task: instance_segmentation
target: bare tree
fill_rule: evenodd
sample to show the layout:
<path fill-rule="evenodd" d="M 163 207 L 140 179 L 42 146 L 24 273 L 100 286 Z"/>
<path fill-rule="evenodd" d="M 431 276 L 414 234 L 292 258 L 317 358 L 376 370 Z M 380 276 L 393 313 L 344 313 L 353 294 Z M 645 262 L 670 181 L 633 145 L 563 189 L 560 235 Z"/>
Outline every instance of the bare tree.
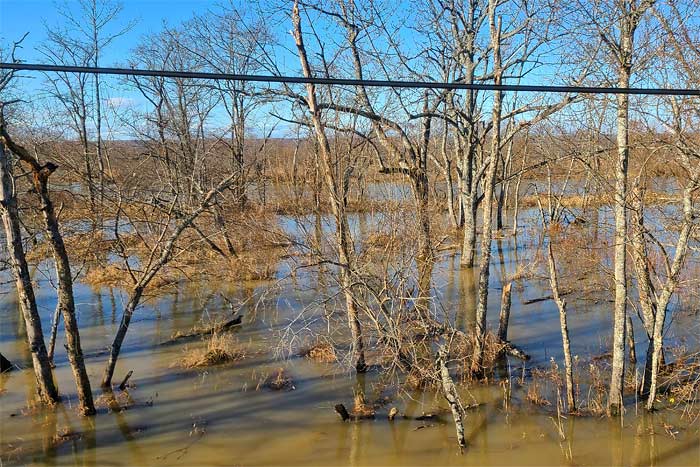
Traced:
<path fill-rule="evenodd" d="M 195 209 L 184 216 L 173 217 L 173 203 L 167 209 L 167 217 L 143 265 L 137 270 L 132 267 L 122 241 L 118 232 L 120 224 L 119 216 L 115 222 L 115 234 L 125 269 L 128 273 L 133 285 L 130 290 L 128 300 L 122 315 L 121 321 L 110 348 L 109 357 L 103 373 L 101 384 L 103 388 L 110 388 L 118 357 L 133 315 L 140 303 L 145 290 L 156 276 L 171 260 L 178 241 L 186 229 L 190 228 L 198 217 L 213 206 L 217 197 L 234 183 L 235 174 L 231 174 L 223 179 L 215 186 L 203 195 L 199 204 Z M 121 212 L 121 201 L 119 209 Z"/>
<path fill-rule="evenodd" d="M 14 183 L 10 152 L 3 137 L 0 146 L 0 169 L 1 187 L 0 199 L 2 207 L 2 214 L 8 251 L 13 272 L 16 282 L 16 287 L 25 324 L 37 385 L 37 389 L 40 399 L 47 404 L 53 404 L 59 401 L 58 391 L 54 383 L 51 367 L 44 341 L 40 317 L 38 311 L 32 283 L 22 241 L 21 228 Z"/>
<path fill-rule="evenodd" d="M 566 393 L 568 410 L 571 414 L 576 411 L 576 402 L 574 388 L 573 363 L 568 325 L 567 305 L 565 300 L 561 297 L 561 293 L 559 285 L 559 279 L 554 252 L 554 242 L 557 235 L 555 232 L 563 228 L 563 220 L 564 208 L 562 204 L 562 199 L 566 185 L 570 177 L 574 162 L 573 157 L 559 196 L 554 193 L 551 178 L 551 167 L 547 165 L 548 186 L 547 197 L 547 210 L 543 208 L 539 195 L 537 200 L 540 212 L 543 229 L 547 234 L 548 238 L 547 247 L 547 259 L 550 287 L 552 291 L 552 296 L 559 312 L 562 347 L 564 356 Z"/>
<path fill-rule="evenodd" d="M 349 171 L 336 175 L 330 146 L 317 101 L 315 84 L 308 83 L 307 87 L 307 103 L 320 152 L 323 174 L 326 183 L 326 187 L 331 197 L 331 207 L 336 226 L 336 243 L 340 272 L 340 283 L 344 293 L 349 326 L 352 334 L 353 364 L 358 373 L 366 371 L 362 330 L 355 299 L 352 292 L 352 278 L 354 249 L 350 235 L 346 211 Z M 312 76 L 311 67 L 308 60 L 303 38 L 298 2 L 295 1 L 292 13 L 293 33 L 303 73 L 307 77 Z"/>
<path fill-rule="evenodd" d="M 45 345 L 41 323 L 22 238 L 22 229 L 17 198 L 16 180 L 13 173 L 14 160 L 3 136 L 5 128 L 5 106 L 17 101 L 11 97 L 15 72 L 3 70 L 0 74 L 0 132 L 0 201 L 0 212 L 3 220 L 9 263 L 14 277 L 21 310 L 25 325 L 39 397 L 42 402 L 50 405 L 59 401 L 59 395 L 54 381 L 50 362 Z M 0 57 L 9 62 L 17 62 L 16 53 L 24 38 L 13 43 L 9 50 L 0 49 Z"/>
<path fill-rule="evenodd" d="M 5 127 L 4 122 L 0 121 L 0 134 L 6 146 L 24 163 L 29 166 L 32 174 L 33 187 L 40 200 L 40 209 L 44 218 L 47 240 L 52 250 L 58 281 L 58 305 L 65 323 L 67 351 L 76 382 L 81 414 L 86 415 L 94 415 L 95 411 L 89 379 L 85 367 L 82 350 L 80 343 L 79 329 L 75 313 L 75 305 L 73 293 L 73 279 L 68 256 L 49 192 L 48 185 L 49 178 L 58 167 L 51 162 L 40 163 L 22 146 L 11 139 Z"/>
<path fill-rule="evenodd" d="M 612 369 L 608 402 L 608 414 L 613 415 L 621 414 L 624 381 L 627 290 L 627 276 L 626 267 L 628 174 L 629 152 L 629 96 L 625 94 L 617 94 L 617 159 L 615 173 L 615 200 L 614 204 L 615 220 L 614 263 L 615 298 L 613 318 L 613 350 Z M 654 0 L 595 0 L 592 4 L 583 6 L 595 33 L 603 41 L 606 54 L 617 79 L 616 85 L 621 88 L 628 88 L 635 68 L 635 34 L 646 13 L 654 4 Z"/>

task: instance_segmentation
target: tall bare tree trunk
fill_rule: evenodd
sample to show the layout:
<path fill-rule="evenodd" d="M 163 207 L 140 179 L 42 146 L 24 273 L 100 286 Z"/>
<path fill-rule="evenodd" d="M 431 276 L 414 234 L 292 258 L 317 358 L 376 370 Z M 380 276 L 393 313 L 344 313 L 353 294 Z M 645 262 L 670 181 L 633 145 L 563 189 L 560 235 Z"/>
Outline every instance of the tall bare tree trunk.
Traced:
<path fill-rule="evenodd" d="M 9 153 L 5 145 L 5 141 L 0 141 L 0 201 L 9 257 L 16 282 L 16 287 L 21 309 L 23 316 L 37 384 L 37 390 L 42 403 L 51 404 L 58 402 L 59 398 L 58 392 L 53 380 L 52 371 L 44 341 L 40 318 L 37 308 L 34 292 L 22 242 L 18 208 L 14 190 Z"/>
<path fill-rule="evenodd" d="M 67 352 L 77 386 L 80 411 L 83 415 L 94 415 L 96 411 L 92 396 L 91 388 L 84 361 L 83 354 L 80 342 L 79 329 L 75 313 L 75 307 L 73 289 L 73 281 L 68 256 L 48 192 L 47 187 L 47 178 L 41 178 L 42 182 L 39 187 L 42 204 L 41 209 L 44 217 L 48 240 L 52 248 L 58 281 L 58 304 L 64 321 Z"/>
<path fill-rule="evenodd" d="M 474 351 L 471 366 L 472 373 L 480 373 L 483 369 L 484 343 L 486 331 L 486 321 L 492 238 L 492 217 L 493 196 L 501 142 L 501 133 L 500 129 L 502 108 L 502 91 L 494 91 L 493 99 L 491 152 L 488 161 L 484 186 L 482 235 L 478 295 L 478 301 L 476 313 L 476 331 Z M 501 85 L 502 72 L 500 48 L 501 36 L 501 19 L 496 17 L 497 0 L 489 0 L 489 12 L 490 30 L 494 61 L 494 85 Z"/>
<path fill-rule="evenodd" d="M 460 264 L 462 267 L 469 268 L 474 266 L 476 254 L 476 241 L 477 237 L 476 233 L 476 220 L 478 205 L 476 198 L 476 193 L 472 191 L 471 182 L 470 180 L 470 187 L 467 188 L 468 192 L 462 195 L 462 204 L 464 223 L 464 234 Z M 472 170 L 470 167 L 468 170 Z"/>
<path fill-rule="evenodd" d="M 636 183 L 632 199 L 632 222 L 631 220 L 632 230 L 630 237 L 632 249 L 632 258 L 635 272 L 637 289 L 642 315 L 642 322 L 649 341 L 646 356 L 641 386 L 638 392 L 642 395 L 648 395 L 651 382 L 652 360 L 654 344 L 654 323 L 656 312 L 656 305 L 654 300 L 655 292 L 653 283 L 650 276 L 648 251 L 645 238 L 644 213 L 644 188 Z"/>
<path fill-rule="evenodd" d="M 626 307 L 627 297 L 626 264 L 627 218 L 627 186 L 629 147 L 629 99 L 627 94 L 617 94 L 617 151 L 618 155 L 615 172 L 615 189 L 614 212 L 615 222 L 614 245 L 614 265 L 615 299 L 613 313 L 613 328 L 612 367 L 608 405 L 608 415 L 618 415 L 621 410 L 624 382 L 625 360 Z M 627 20 L 623 18 L 621 28 L 621 55 L 622 61 L 619 67 L 618 88 L 629 88 L 631 70 L 632 34 Z"/>
<path fill-rule="evenodd" d="M 353 364 L 357 372 L 366 371 L 362 330 L 358 312 L 352 292 L 352 280 L 350 274 L 352 269 L 351 244 L 345 208 L 345 201 L 339 191 L 331 159 L 331 150 L 319 110 L 317 106 L 315 85 L 311 83 L 306 85 L 308 98 L 307 102 L 319 147 L 323 176 L 326 182 L 331 198 L 331 206 L 336 222 L 336 236 L 340 270 L 341 287 L 345 296 L 348 320 L 352 336 L 352 344 Z M 311 77 L 312 75 L 305 49 L 298 7 L 298 2 L 295 1 L 292 14 L 293 32 L 304 76 Z"/>
<path fill-rule="evenodd" d="M 517 235 L 519 226 L 518 218 L 519 212 L 520 192 L 520 188 L 523 174 L 525 167 L 527 155 L 527 141 L 524 151 L 523 149 L 522 162 L 522 166 L 520 171 L 518 174 L 514 190 L 514 204 L 513 213 L 512 220 L 513 218 L 512 231 L 512 235 Z M 516 241 L 517 244 L 517 238 Z"/>
<path fill-rule="evenodd" d="M 50 339 L 49 337 L 48 356 L 49 360 L 53 367 L 54 361 L 54 357 L 55 345 L 57 336 L 58 326 L 61 314 L 61 308 L 58 303 L 52 317 Z"/>

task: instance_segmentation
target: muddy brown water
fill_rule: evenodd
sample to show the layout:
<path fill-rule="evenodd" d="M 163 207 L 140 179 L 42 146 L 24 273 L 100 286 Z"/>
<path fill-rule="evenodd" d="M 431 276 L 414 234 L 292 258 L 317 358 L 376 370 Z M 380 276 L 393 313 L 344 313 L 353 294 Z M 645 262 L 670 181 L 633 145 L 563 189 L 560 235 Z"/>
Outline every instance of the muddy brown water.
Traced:
<path fill-rule="evenodd" d="M 466 423 L 468 447 L 462 456 L 457 452 L 453 424 L 441 396 L 428 392 L 393 392 L 381 386 L 382 374 L 376 370 L 358 377 L 341 365 L 318 363 L 293 355 L 305 342 L 304 325 L 321 325 L 323 311 L 310 305 L 334 294 L 332 288 L 311 271 L 276 283 L 181 285 L 176 292 L 148 300 L 135 316 L 114 376 L 119 381 L 129 369 L 134 371 L 128 394 L 117 391 L 118 400 L 125 410 L 109 412 L 103 405 L 96 417 L 84 420 L 75 414 L 75 391 L 61 336 L 58 341 L 55 374 L 65 402 L 55 410 L 28 410 L 33 393 L 33 374 L 29 368 L 0 376 L 0 459 L 3 465 L 505 465 L 700 465 L 700 428 L 673 409 L 648 414 L 630 399 L 623 422 L 594 417 L 557 417 L 555 408 L 534 406 L 525 400 L 524 390 L 515 390 L 507 409 L 500 385 L 476 385 L 462 391 L 464 402 L 482 404 L 468 412 Z M 534 281 L 514 290 L 510 338 L 534 357 L 528 366 L 548 367 L 552 358 L 561 364 L 560 338 L 556 308 L 549 300 L 523 306 L 523 301 L 547 295 L 546 283 Z M 196 341 L 159 346 L 176 331 L 185 331 L 216 318 L 230 316 L 231 310 L 220 296 L 221 291 L 244 314 L 244 323 L 234 335 L 248 357 L 233 364 L 184 371 L 178 365 L 187 350 L 202 344 Z M 96 398 L 102 393 L 97 387 L 105 359 L 103 352 L 116 331 L 125 297 L 121 290 L 77 285 L 76 292 L 82 341 Z M 447 253 L 434 271 L 435 292 L 447 314 L 461 327 L 468 328 L 474 319 L 476 272 L 459 270 L 459 258 Z M 610 303 L 574 303 L 569 321 L 574 355 L 587 356 L 601 354 L 610 341 Z M 0 296 L 0 346 L 4 356 L 25 365 L 29 362 L 24 332 L 10 284 L 4 284 Z M 525 241 L 517 248 L 512 238 L 500 241 L 494 259 L 489 312 L 492 323 L 496 320 L 502 275 L 513 272 L 516 263 L 526 260 L 534 242 Z M 353 392 L 362 389 L 370 401 L 388 396 L 390 400 L 378 409 L 376 420 L 342 424 L 332 409 L 336 403 L 352 404 Z M 697 347 L 698 317 L 675 315 L 668 332 L 669 341 Z M 35 271 L 46 334 L 56 298 L 48 284 L 46 263 Z M 293 381 L 293 389 L 277 392 L 261 386 L 266 377 L 283 367 Z M 402 415 L 392 422 L 385 417 L 390 407 L 397 407 Z M 508 362 L 516 380 L 523 363 L 512 359 Z M 638 328 L 638 350 L 641 357 L 647 344 Z M 425 413 L 438 414 L 433 418 L 418 420 Z M 282 218 L 282 224 L 291 229 L 292 220 Z M 288 270 L 283 264 L 278 273 L 283 277 Z"/>

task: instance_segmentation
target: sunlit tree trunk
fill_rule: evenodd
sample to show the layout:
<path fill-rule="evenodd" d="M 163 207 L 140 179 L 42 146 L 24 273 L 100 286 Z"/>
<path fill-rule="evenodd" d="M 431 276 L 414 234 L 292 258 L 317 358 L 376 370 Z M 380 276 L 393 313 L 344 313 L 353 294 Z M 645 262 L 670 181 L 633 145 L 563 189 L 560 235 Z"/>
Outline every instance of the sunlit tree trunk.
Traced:
<path fill-rule="evenodd" d="M 319 110 L 317 106 L 315 85 L 310 83 L 306 85 L 307 93 L 307 102 L 319 148 L 323 176 L 331 197 L 331 207 L 336 223 L 336 236 L 340 273 L 340 280 L 345 298 L 347 316 L 352 338 L 353 365 L 358 372 L 366 371 L 362 330 L 357 307 L 352 292 L 351 263 L 352 259 L 351 252 L 352 248 L 347 219 L 344 196 L 345 190 L 339 190 L 332 163 L 331 149 L 326 134 Z M 294 3 L 292 18 L 294 27 L 293 32 L 304 76 L 311 78 L 312 74 L 304 43 L 297 1 Z"/>
<path fill-rule="evenodd" d="M 44 222 L 47 241 L 52 251 L 58 282 L 58 306 L 64 319 L 67 352 L 77 387 L 80 411 L 84 415 L 94 415 L 95 411 L 90 384 L 85 365 L 80 340 L 79 329 L 75 312 L 75 305 L 73 291 L 73 280 L 68 255 L 54 210 L 52 201 L 48 189 L 48 179 L 57 167 L 49 161 L 42 166 L 31 156 L 25 148 L 13 142 L 3 128 L 2 135 L 9 147 L 20 159 L 24 163 L 31 167 L 34 188 L 40 199 L 40 208 Z"/>
<path fill-rule="evenodd" d="M 40 399 L 47 404 L 56 403 L 59 399 L 58 392 L 53 380 L 52 371 L 44 341 L 40 318 L 37 308 L 34 292 L 21 238 L 21 227 L 11 168 L 10 157 L 4 141 L 0 141 L 0 201 L 2 208 L 2 215 L 7 243 L 7 249 L 16 283 L 16 289 L 24 321 L 37 384 L 37 389 Z"/>
<path fill-rule="evenodd" d="M 484 343 L 486 331 L 486 321 L 491 254 L 492 232 L 492 218 L 493 196 L 501 143 L 501 137 L 502 91 L 494 91 L 493 97 L 491 148 L 484 184 L 482 235 L 478 292 L 478 303 L 476 313 L 475 346 L 471 366 L 472 373 L 480 373 L 483 369 Z M 501 19 L 496 17 L 496 9 L 498 2 L 494 0 L 489 1 L 489 12 L 490 30 L 493 52 L 494 85 L 500 85 L 502 80 L 502 73 L 500 49 L 501 35 Z"/>
<path fill-rule="evenodd" d="M 576 412 L 576 404 L 574 391 L 573 368 L 573 364 L 567 318 L 566 302 L 561 298 L 558 283 L 558 278 L 554 256 L 551 235 L 547 248 L 549 274 L 550 278 L 550 284 L 554 301 L 559 311 L 560 323 L 560 327 L 562 338 L 562 347 L 564 355 L 565 365 L 565 372 L 566 392 L 568 408 L 569 412 Z"/>

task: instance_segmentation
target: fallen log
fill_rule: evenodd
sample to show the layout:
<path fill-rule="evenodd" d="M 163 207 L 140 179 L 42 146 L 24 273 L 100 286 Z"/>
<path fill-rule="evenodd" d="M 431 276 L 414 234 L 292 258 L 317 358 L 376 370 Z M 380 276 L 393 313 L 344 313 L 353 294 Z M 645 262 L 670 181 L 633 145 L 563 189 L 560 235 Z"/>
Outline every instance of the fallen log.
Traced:
<path fill-rule="evenodd" d="M 437 412 L 422 413 L 421 415 L 411 416 L 399 413 L 399 411 L 396 407 L 392 407 L 387 415 L 388 421 L 393 421 L 401 419 L 411 421 L 435 421 L 442 424 L 447 423 L 443 416 L 451 413 L 450 409 L 435 411 Z M 371 420 L 377 418 L 373 415 L 369 416 L 358 415 L 349 413 L 343 404 L 335 404 L 334 410 L 342 421 L 354 421 Z M 464 411 L 473 410 L 485 404 L 481 403 L 476 403 L 461 406 Z"/>
<path fill-rule="evenodd" d="M 161 343 L 160 345 L 169 345 L 183 340 L 187 340 L 206 335 L 211 335 L 215 333 L 226 331 L 238 326 L 242 324 L 242 316 L 239 315 L 228 321 L 206 329 L 196 330 L 186 334 L 179 334 L 168 340 Z"/>
<path fill-rule="evenodd" d="M 553 296 L 552 295 L 548 295 L 546 296 L 540 297 L 532 299 L 526 300 L 522 300 L 521 303 L 523 305 L 528 305 L 540 302 L 551 300 L 553 300 Z M 560 297 L 563 297 L 571 294 L 574 291 L 565 291 L 567 292 L 563 292 L 559 293 Z"/>

